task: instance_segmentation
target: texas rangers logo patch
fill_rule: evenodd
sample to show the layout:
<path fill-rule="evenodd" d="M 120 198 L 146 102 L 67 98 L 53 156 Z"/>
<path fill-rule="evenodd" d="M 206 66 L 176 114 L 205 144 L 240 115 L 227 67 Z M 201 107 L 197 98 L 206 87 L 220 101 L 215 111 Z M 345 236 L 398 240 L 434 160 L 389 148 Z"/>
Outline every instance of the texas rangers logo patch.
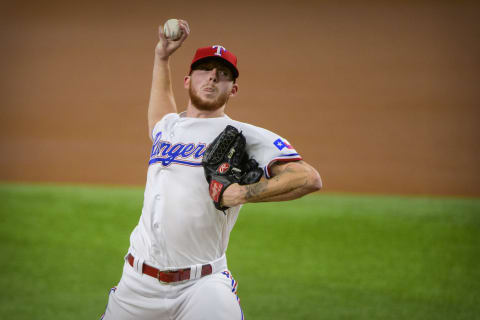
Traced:
<path fill-rule="evenodd" d="M 273 143 L 277 149 L 278 148 L 280 151 L 285 148 L 290 149 L 295 149 L 285 140 L 283 140 L 280 138 L 276 140 Z"/>

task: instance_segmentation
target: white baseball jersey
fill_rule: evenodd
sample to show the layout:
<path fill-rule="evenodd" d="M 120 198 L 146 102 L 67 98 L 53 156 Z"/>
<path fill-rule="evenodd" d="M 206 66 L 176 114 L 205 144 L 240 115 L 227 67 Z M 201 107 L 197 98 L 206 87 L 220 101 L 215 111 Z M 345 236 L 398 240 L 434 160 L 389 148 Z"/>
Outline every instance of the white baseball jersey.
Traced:
<path fill-rule="evenodd" d="M 201 163 L 203 155 L 208 145 L 224 130 L 227 125 L 231 125 L 243 132 L 247 142 L 246 150 L 259 164 L 263 168 L 265 177 L 270 178 L 270 166 L 277 161 L 290 161 L 301 160 L 300 156 L 286 140 L 271 131 L 248 124 L 233 120 L 226 116 L 215 118 L 197 118 L 185 117 L 185 113 L 172 113 L 164 116 L 156 125 L 152 133 L 153 145 L 151 152 L 144 196 L 144 203 L 140 220 L 130 237 L 130 252 L 152 266 L 162 269 L 186 267 L 197 264 L 206 264 L 223 256 L 227 248 L 230 233 L 236 221 L 241 205 L 228 209 L 225 214 L 215 208 L 209 193 L 209 189 Z"/>

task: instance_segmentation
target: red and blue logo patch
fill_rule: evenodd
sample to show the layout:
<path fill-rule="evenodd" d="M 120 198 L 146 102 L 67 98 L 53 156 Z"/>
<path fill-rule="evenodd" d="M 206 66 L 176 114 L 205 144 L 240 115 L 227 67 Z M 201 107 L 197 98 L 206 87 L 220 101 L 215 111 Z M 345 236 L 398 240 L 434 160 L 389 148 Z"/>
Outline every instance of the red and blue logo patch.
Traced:
<path fill-rule="evenodd" d="M 293 147 L 285 140 L 283 140 L 280 138 L 276 140 L 273 143 L 280 151 L 285 148 L 289 149 L 293 149 Z"/>

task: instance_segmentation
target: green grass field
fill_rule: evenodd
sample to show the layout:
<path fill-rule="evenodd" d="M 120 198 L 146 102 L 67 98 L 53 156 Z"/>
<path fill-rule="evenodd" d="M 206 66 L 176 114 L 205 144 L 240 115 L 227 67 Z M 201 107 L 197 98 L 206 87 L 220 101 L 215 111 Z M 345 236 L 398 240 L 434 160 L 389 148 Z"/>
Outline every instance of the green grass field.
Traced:
<path fill-rule="evenodd" d="M 245 205 L 232 234 L 228 252 L 229 266 L 239 284 L 239 294 L 247 319 L 480 319 L 480 199 L 342 195 L 324 194 L 308 196 L 292 202 Z M 97 319 L 104 310 L 109 289 L 120 279 L 124 255 L 128 247 L 130 233 L 138 221 L 143 199 L 143 188 L 115 188 L 0 184 L 0 319 Z"/>

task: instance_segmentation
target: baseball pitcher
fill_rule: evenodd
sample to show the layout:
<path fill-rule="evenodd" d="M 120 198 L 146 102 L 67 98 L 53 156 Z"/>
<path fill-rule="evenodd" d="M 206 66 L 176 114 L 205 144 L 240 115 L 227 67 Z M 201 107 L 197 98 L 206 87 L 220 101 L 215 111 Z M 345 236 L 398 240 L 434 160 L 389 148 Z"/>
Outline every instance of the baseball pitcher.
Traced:
<path fill-rule="evenodd" d="M 149 135 L 153 143 L 150 155 L 142 212 L 138 224 L 132 232 L 121 279 L 117 286 L 110 290 L 107 307 L 102 319 L 111 320 L 206 319 L 211 320 L 244 319 L 237 294 L 237 284 L 228 268 L 225 253 L 228 245 L 230 233 L 236 221 L 242 204 L 249 202 L 278 201 L 295 199 L 321 188 L 322 182 L 318 172 L 304 161 L 300 155 L 286 139 L 268 130 L 229 118 L 225 113 L 227 102 L 239 92 L 237 80 L 239 73 L 236 56 L 222 45 L 215 45 L 199 48 L 194 54 L 189 73 L 184 79 L 184 86 L 190 97 L 185 112 L 178 113 L 171 85 L 169 58 L 189 36 L 189 24 L 183 20 L 175 20 L 175 24 L 159 28 L 159 41 L 155 49 L 152 86 L 148 111 Z"/>

